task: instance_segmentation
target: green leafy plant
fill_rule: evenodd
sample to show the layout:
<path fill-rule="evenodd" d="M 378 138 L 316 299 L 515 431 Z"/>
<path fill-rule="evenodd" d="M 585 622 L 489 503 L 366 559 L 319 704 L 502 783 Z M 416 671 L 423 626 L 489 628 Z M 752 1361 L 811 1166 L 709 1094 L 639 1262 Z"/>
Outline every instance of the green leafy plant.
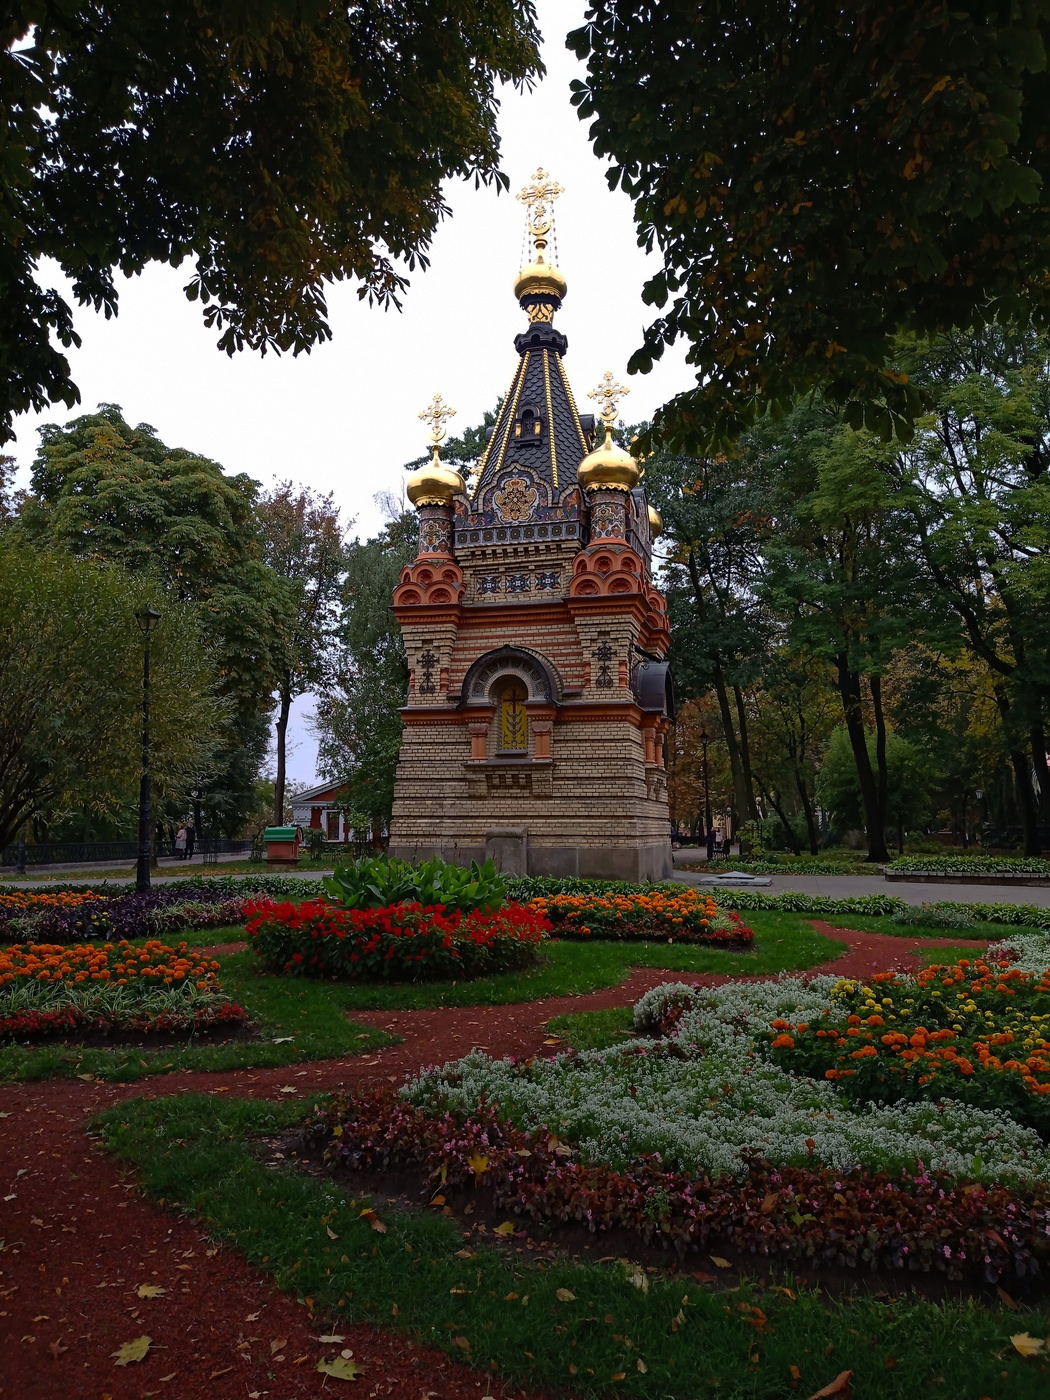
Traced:
<path fill-rule="evenodd" d="M 1028 874 L 1050 876 L 1050 860 L 1038 858 L 1008 857 L 982 855 L 952 856 L 919 854 L 902 856 L 892 862 L 885 868 L 892 872 L 939 874 Z"/>
<path fill-rule="evenodd" d="M 923 903 L 912 906 L 893 915 L 893 922 L 897 925 L 948 928 L 974 928 L 975 920 L 968 909 L 953 904 Z"/>
<path fill-rule="evenodd" d="M 332 876 L 321 881 L 327 895 L 347 909 L 383 908 L 393 904 L 416 903 L 427 906 L 442 905 L 446 912 L 469 913 L 480 908 L 494 912 L 500 908 L 507 895 L 507 885 L 491 859 L 480 866 L 473 860 L 468 870 L 436 858 L 416 866 L 406 861 L 379 856 L 359 860 L 350 865 L 337 867 Z"/>

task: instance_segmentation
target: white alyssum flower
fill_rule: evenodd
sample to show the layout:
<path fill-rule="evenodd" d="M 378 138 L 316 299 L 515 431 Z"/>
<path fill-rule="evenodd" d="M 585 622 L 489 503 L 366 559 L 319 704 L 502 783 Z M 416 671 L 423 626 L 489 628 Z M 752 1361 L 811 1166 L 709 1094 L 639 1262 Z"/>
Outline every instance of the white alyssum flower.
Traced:
<path fill-rule="evenodd" d="M 645 1024 L 665 1001 L 689 992 L 693 1002 L 666 1043 L 639 1038 L 610 1049 L 535 1061 L 527 1066 L 475 1052 L 458 1062 L 424 1072 L 402 1091 L 419 1104 L 439 1102 L 469 1113 L 483 1097 L 528 1130 L 547 1126 L 569 1140 L 586 1159 L 621 1167 L 644 1154 L 658 1154 L 670 1169 L 713 1175 L 743 1172 L 747 1157 L 756 1154 L 779 1165 L 820 1165 L 844 1172 L 856 1166 L 896 1173 L 923 1168 L 945 1172 L 957 1179 L 1021 1183 L 1050 1176 L 1050 1153 L 1036 1133 L 1019 1125 L 1006 1112 L 981 1110 L 950 1100 L 936 1104 L 858 1105 L 848 1102 L 833 1084 L 790 1074 L 768 1059 L 766 1030 L 779 1017 L 797 1022 L 818 1017 L 838 979 L 823 976 L 808 981 L 785 975 L 776 980 L 694 990 L 683 983 L 667 984 L 644 995 L 635 1010 L 636 1024 Z M 1020 959 L 1039 961 L 1037 951 L 1010 940 Z M 1043 940 L 1042 971 L 1050 940 Z"/>

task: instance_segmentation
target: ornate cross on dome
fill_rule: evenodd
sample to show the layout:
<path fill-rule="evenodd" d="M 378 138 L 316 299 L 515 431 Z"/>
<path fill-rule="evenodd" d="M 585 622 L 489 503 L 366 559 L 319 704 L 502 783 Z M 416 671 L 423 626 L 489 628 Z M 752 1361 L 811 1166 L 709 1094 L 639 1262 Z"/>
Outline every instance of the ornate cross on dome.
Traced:
<path fill-rule="evenodd" d="M 603 401 L 603 406 L 600 411 L 600 415 L 607 427 L 611 427 L 616 419 L 620 401 L 630 393 L 629 389 L 617 383 L 611 371 L 607 370 L 597 388 L 589 392 L 588 397 L 595 400 Z"/>
<path fill-rule="evenodd" d="M 553 209 L 554 202 L 564 191 L 564 187 L 552 180 L 548 173 L 541 167 L 536 170 L 530 182 L 516 196 L 526 207 L 527 226 L 539 254 L 546 247 L 554 216 Z"/>
<path fill-rule="evenodd" d="M 419 418 L 428 423 L 430 430 L 430 441 L 435 447 L 442 442 L 446 435 L 445 422 L 456 414 L 456 410 L 447 404 L 439 393 L 435 393 L 434 397 L 426 409 L 418 414 Z"/>

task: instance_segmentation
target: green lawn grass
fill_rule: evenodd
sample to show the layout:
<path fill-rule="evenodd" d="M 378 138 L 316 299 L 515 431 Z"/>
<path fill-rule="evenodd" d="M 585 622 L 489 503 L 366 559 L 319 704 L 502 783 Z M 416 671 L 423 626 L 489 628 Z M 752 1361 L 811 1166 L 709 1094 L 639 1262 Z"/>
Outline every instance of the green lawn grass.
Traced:
<path fill-rule="evenodd" d="M 958 939 L 961 944 L 968 939 L 986 939 L 996 941 L 1008 938 L 1024 930 L 1022 926 L 991 922 L 976 922 L 969 928 L 946 928 L 941 926 L 917 924 L 901 925 L 888 916 L 868 917 L 853 914 L 825 915 L 816 913 L 805 916 L 825 921 L 834 926 L 858 931 L 879 933 L 902 938 L 945 938 Z M 755 918 L 759 915 L 741 915 L 745 918 Z M 730 901 L 725 901 L 727 907 L 731 907 Z"/>
<path fill-rule="evenodd" d="M 736 1291 L 710 1291 L 685 1274 L 645 1273 L 646 1289 L 633 1284 L 623 1263 L 532 1260 L 511 1241 L 498 1250 L 437 1213 L 377 1207 L 386 1232 L 378 1235 L 360 1213 L 373 1202 L 347 1194 L 327 1179 L 265 1166 L 252 1149 L 251 1137 L 272 1135 L 295 1120 L 290 1105 L 193 1095 L 125 1102 L 106 1112 L 99 1125 L 107 1146 L 138 1173 L 145 1193 L 175 1211 L 193 1211 L 211 1236 L 240 1250 L 250 1264 L 301 1298 L 310 1297 L 317 1325 L 337 1330 L 339 1321 L 396 1327 L 512 1385 L 572 1390 L 579 1397 L 627 1395 L 644 1400 L 694 1400 L 709 1395 L 728 1400 L 776 1400 L 813 1394 L 843 1370 L 852 1370 L 853 1400 L 913 1400 L 928 1395 L 953 1400 L 1046 1400 L 1047 1376 L 1041 1362 L 1022 1359 L 1009 1340 L 1014 1332 L 1043 1337 L 1050 1326 L 1047 1314 L 968 1302 L 935 1304 L 904 1294 L 891 1300 L 860 1297 L 839 1303 L 800 1287 L 786 1293 L 745 1283 Z M 718 1268 L 702 1255 L 688 1264 L 718 1274 Z M 757 1330 L 752 1306 L 761 1309 L 765 1320 Z"/>
<path fill-rule="evenodd" d="M 756 935 L 755 947 L 747 953 L 680 943 L 632 943 L 556 941 L 546 947 L 546 963 L 535 969 L 462 982 L 441 982 L 398 985 L 359 984 L 347 990 L 354 1008 L 386 1010 L 485 1004 L 509 1004 L 560 995 L 575 995 L 616 985 L 626 979 L 632 967 L 666 968 L 670 974 L 715 973 L 748 977 L 784 970 L 802 970 L 839 955 L 845 945 L 817 933 L 801 915 L 776 912 L 748 916 Z"/>

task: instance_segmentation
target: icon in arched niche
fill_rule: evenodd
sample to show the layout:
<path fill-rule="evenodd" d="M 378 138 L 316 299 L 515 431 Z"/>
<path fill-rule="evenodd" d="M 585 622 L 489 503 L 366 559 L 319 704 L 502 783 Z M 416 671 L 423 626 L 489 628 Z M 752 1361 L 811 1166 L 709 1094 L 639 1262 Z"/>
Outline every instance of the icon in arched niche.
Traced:
<path fill-rule="evenodd" d="M 521 522 L 528 519 L 539 498 L 539 490 L 524 477 L 512 477 L 506 480 L 502 488 L 493 494 L 493 503 L 500 520 L 507 523 Z"/>

